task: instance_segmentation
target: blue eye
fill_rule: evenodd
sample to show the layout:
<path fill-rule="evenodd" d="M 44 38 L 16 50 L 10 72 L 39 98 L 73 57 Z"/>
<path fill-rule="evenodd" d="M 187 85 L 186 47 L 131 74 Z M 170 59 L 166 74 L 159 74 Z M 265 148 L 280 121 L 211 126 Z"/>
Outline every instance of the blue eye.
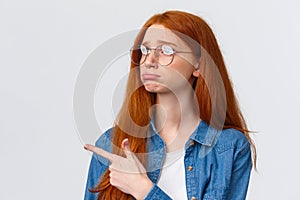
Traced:
<path fill-rule="evenodd" d="M 170 55 L 174 54 L 174 52 L 173 48 L 167 45 L 163 45 L 162 44 L 161 49 L 164 55 L 165 54 L 166 55 Z"/>

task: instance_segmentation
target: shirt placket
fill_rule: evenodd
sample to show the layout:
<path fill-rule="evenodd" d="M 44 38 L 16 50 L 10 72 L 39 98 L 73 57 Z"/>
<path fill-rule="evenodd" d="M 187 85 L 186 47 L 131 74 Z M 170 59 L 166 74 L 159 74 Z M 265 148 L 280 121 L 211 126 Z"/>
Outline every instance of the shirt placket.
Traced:
<path fill-rule="evenodd" d="M 184 160 L 186 179 L 186 183 L 188 199 L 191 200 L 197 200 L 197 191 L 196 184 L 197 186 L 196 179 L 194 165 L 194 155 L 193 157 L 194 151 L 194 147 L 195 143 L 193 140 L 189 140 L 189 146 L 187 147 L 185 156 Z"/>

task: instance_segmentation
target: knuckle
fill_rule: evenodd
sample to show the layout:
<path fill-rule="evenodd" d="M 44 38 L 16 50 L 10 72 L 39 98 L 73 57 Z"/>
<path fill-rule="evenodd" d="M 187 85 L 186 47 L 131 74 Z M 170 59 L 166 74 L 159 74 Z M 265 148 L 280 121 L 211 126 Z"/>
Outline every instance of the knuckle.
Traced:
<path fill-rule="evenodd" d="M 110 180 L 110 184 L 113 185 L 114 185 L 114 182 L 111 178 Z"/>
<path fill-rule="evenodd" d="M 116 186 L 116 181 L 112 178 L 110 178 L 110 184 L 114 186 Z"/>

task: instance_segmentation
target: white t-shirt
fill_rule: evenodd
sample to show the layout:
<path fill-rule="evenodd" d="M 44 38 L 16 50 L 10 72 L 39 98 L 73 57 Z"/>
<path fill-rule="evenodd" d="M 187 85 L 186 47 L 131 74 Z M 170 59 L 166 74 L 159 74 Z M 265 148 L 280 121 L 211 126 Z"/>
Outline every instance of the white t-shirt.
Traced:
<path fill-rule="evenodd" d="M 185 151 L 186 150 L 182 149 L 177 151 L 171 152 L 166 154 L 166 157 L 164 161 L 163 167 L 161 171 L 160 177 L 157 184 L 164 192 L 174 200 L 186 200 L 187 198 L 186 185 L 185 178 L 185 174 L 184 159 Z"/>

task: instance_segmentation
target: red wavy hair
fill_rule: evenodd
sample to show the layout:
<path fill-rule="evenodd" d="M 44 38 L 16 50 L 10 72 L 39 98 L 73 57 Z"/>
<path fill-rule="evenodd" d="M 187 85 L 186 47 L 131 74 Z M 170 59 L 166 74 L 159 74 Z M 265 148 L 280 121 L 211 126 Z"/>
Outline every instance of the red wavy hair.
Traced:
<path fill-rule="evenodd" d="M 201 76 L 197 78 L 193 84 L 194 92 L 198 103 L 200 114 L 200 118 L 211 126 L 217 129 L 221 129 L 234 128 L 241 131 L 246 137 L 251 145 L 252 151 L 252 156 L 254 167 L 256 166 L 256 152 L 255 147 L 251 139 L 244 119 L 237 102 L 232 85 L 227 72 L 223 58 L 215 37 L 211 29 L 205 21 L 196 15 L 180 11 L 168 11 L 161 14 L 157 14 L 151 17 L 144 25 L 142 29 L 136 38 L 134 45 L 136 46 L 140 44 L 148 27 L 155 24 L 163 25 L 166 28 L 170 29 L 188 36 L 201 45 L 200 70 Z M 112 132 L 112 141 L 113 145 L 112 152 L 122 156 L 121 147 L 121 143 L 123 139 L 128 138 L 133 152 L 138 153 L 146 153 L 146 130 L 150 121 L 149 112 L 150 107 L 156 103 L 156 94 L 147 92 L 143 86 L 140 79 L 139 70 L 133 70 L 137 66 L 131 63 L 131 72 L 129 75 L 124 103 L 115 122 L 114 128 Z M 122 200 L 133 199 L 131 195 L 124 193 L 110 184 L 109 170 L 106 170 L 100 179 L 100 182 L 96 188 L 89 190 L 92 192 L 98 192 L 98 200 L 105 200 L 118 199 Z M 146 157 L 140 157 L 142 163 L 146 165 Z M 131 56 L 137 59 L 141 56 L 133 53 Z M 216 77 L 217 74 L 220 78 Z"/>

